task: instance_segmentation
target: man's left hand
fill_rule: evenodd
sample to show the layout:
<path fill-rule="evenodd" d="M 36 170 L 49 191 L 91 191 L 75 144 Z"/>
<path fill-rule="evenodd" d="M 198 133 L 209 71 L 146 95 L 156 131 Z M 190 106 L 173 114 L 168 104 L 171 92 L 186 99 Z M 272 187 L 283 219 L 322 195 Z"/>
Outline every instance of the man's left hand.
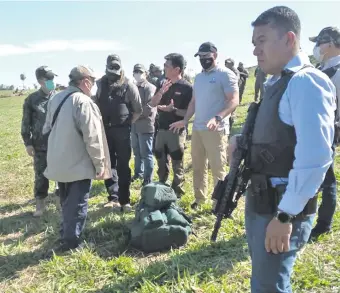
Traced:
<path fill-rule="evenodd" d="M 265 246 L 267 253 L 271 252 L 275 254 L 281 253 L 284 252 L 288 252 L 290 248 L 290 238 L 292 231 L 292 223 L 281 223 L 278 219 L 274 218 L 273 218 L 267 227 L 266 232 Z"/>
<path fill-rule="evenodd" d="M 171 112 L 175 109 L 173 100 L 171 100 L 170 104 L 166 106 L 167 105 L 160 105 L 159 104 L 158 109 L 165 112 Z"/>
<path fill-rule="evenodd" d="M 207 128 L 210 130 L 214 131 L 218 129 L 219 123 L 216 119 L 215 116 L 214 118 L 210 119 L 208 123 L 207 124 Z"/>

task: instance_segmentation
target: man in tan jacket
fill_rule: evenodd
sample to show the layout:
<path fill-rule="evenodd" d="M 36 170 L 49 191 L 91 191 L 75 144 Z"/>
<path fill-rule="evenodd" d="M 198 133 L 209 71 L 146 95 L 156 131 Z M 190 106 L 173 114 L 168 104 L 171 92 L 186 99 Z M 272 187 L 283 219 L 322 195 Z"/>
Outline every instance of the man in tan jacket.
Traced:
<path fill-rule="evenodd" d="M 91 68 L 84 66 L 74 67 L 69 75 L 70 81 L 67 89 L 53 96 L 48 105 L 46 121 L 44 127 L 44 133 L 49 133 L 47 156 L 47 167 L 44 174 L 48 179 L 59 182 L 60 200 L 62 211 L 61 242 L 54 251 L 65 251 L 79 247 L 81 234 L 84 228 L 87 215 L 89 193 L 92 179 L 100 180 L 112 177 L 110 166 L 108 148 L 101 115 L 97 106 L 91 99 L 91 90 L 95 82 L 95 74 Z"/>

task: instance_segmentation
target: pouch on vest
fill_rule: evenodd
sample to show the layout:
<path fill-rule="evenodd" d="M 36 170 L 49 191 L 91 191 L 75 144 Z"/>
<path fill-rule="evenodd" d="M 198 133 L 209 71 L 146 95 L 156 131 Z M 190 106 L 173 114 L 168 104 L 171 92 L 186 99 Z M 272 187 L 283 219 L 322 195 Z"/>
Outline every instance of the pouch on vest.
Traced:
<path fill-rule="evenodd" d="M 251 185 L 250 185 L 252 193 L 254 197 L 255 212 L 261 214 L 270 214 L 274 213 L 277 206 L 276 204 L 277 200 L 275 199 L 276 195 L 276 191 L 271 185 L 266 175 L 260 174 L 251 174 Z"/>

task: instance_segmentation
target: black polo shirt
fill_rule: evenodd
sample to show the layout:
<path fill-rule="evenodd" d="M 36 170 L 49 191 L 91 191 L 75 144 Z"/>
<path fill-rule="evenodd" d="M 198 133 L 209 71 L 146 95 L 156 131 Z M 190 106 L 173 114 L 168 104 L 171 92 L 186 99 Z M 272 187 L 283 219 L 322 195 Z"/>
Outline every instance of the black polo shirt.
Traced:
<path fill-rule="evenodd" d="M 189 104 L 191 100 L 193 92 L 193 88 L 191 84 L 182 78 L 182 79 L 171 85 L 167 92 L 163 95 L 159 104 L 160 105 L 169 105 L 172 99 L 173 100 L 175 108 L 182 110 L 187 110 Z M 158 110 L 159 116 L 159 129 L 165 130 L 169 130 L 169 126 L 173 123 L 178 121 L 183 120 L 184 117 L 179 116 L 172 112 L 167 112 Z M 160 89 L 160 85 L 158 89 Z"/>

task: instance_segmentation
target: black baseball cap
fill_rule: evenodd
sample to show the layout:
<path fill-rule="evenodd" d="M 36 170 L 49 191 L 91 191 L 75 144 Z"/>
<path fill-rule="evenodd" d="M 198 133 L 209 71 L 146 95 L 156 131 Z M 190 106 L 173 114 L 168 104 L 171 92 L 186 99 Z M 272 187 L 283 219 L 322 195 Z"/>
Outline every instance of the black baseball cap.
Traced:
<path fill-rule="evenodd" d="M 216 47 L 213 43 L 209 42 L 204 42 L 206 43 L 201 44 L 199 48 L 197 53 L 193 56 L 196 57 L 199 55 L 205 55 L 209 53 L 215 53 L 217 52 L 217 48 Z"/>
<path fill-rule="evenodd" d="M 106 72 L 107 71 L 108 73 L 112 73 L 120 75 L 122 70 L 121 61 L 120 57 L 118 55 L 114 54 L 107 56 Z"/>
<path fill-rule="evenodd" d="M 318 36 L 312 37 L 309 38 L 309 40 L 318 44 L 320 44 L 332 42 L 335 44 L 340 45 L 340 32 L 339 28 L 329 26 L 331 27 L 327 27 L 321 30 Z"/>
<path fill-rule="evenodd" d="M 41 66 L 37 68 L 35 72 L 36 78 L 38 80 L 44 78 L 48 80 L 52 80 L 58 74 L 56 74 L 47 66 Z"/>

